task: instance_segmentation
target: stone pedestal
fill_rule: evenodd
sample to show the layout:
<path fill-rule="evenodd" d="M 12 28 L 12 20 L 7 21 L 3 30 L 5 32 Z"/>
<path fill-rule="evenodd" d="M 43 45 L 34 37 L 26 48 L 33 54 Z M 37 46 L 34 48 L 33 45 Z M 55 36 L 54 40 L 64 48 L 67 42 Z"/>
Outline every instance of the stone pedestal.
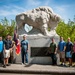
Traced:
<path fill-rule="evenodd" d="M 28 35 L 27 34 L 27 39 L 29 42 L 30 47 L 28 53 L 28 61 L 29 63 L 42 64 L 51 64 L 52 62 L 50 56 L 46 54 L 47 51 L 49 46 L 50 46 L 52 35 L 51 37 L 49 36 L 38 36 L 30 35 L 32 36 Z M 16 64 L 18 62 L 21 62 L 21 55 L 19 55 L 16 60 Z M 59 37 L 58 36 L 54 36 L 55 41 L 58 45 Z M 22 40 L 23 35 L 21 35 L 20 34 L 19 39 Z M 58 63 L 59 65 L 59 60 Z M 57 56 L 59 56 L 58 54 Z M 32 54 L 32 52 L 33 52 L 33 53 Z M 33 56 L 33 54 L 34 54 L 34 55 Z"/>
<path fill-rule="evenodd" d="M 44 7 L 39 7 L 26 12 L 21 13 L 16 15 L 16 22 L 18 35 L 20 35 L 20 40 L 22 40 L 22 38 L 23 34 L 27 34 L 27 38 L 29 42 L 30 46 L 30 48 L 28 52 L 28 57 L 29 63 L 47 64 L 51 64 L 51 60 L 50 56 L 46 55 L 46 53 L 48 49 L 48 46 L 49 48 L 51 42 L 51 38 L 54 37 L 57 44 L 59 40 L 59 37 L 56 32 L 55 29 L 58 24 L 59 20 L 60 22 L 61 17 L 57 14 L 56 15 L 50 7 L 48 7 L 42 6 Z M 31 31 L 27 32 L 26 32 L 24 28 L 25 24 L 26 24 L 33 27 L 33 29 Z M 17 58 L 16 60 L 19 62 L 20 58 L 21 58 L 21 56 Z M 47 30 L 50 28 L 50 31 Z M 19 58 L 19 60 L 17 59 Z M 28 29 L 29 31 L 29 28 Z"/>

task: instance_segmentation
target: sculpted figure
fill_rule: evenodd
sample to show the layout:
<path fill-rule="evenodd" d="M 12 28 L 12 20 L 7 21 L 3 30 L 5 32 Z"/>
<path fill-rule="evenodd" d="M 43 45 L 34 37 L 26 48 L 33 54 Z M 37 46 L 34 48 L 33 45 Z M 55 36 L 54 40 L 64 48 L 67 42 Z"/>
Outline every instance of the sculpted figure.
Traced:
<path fill-rule="evenodd" d="M 24 31 L 24 25 L 27 24 L 30 26 L 31 26 L 36 29 L 40 30 L 40 32 L 44 35 L 48 35 L 49 31 L 48 33 L 48 28 L 50 28 L 50 30 L 55 30 L 55 29 L 57 25 L 60 20 L 60 16 L 54 13 L 52 9 L 49 7 L 42 6 L 44 7 L 39 7 L 26 12 L 24 12 L 22 13 L 17 15 L 16 18 L 16 23 L 18 28 L 18 32 L 19 31 Z M 25 32 L 23 32 L 23 33 L 24 33 Z"/>

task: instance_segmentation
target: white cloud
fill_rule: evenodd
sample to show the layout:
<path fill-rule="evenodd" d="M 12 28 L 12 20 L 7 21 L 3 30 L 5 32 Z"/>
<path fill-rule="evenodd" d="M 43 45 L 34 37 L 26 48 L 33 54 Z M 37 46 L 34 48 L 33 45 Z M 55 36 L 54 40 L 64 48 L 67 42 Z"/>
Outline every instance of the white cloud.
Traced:
<path fill-rule="evenodd" d="M 40 6 L 49 6 L 52 7 L 53 10 L 55 13 L 59 14 L 62 18 L 64 18 L 65 20 L 68 19 L 69 17 L 71 17 L 70 15 L 73 15 L 75 10 L 74 7 L 75 7 L 75 4 L 68 4 L 68 5 L 63 5 L 63 4 L 60 5 L 60 4 L 55 3 L 53 0 L 23 0 L 19 2 L 19 0 L 7 0 L 7 1 L 6 0 L 2 0 L 0 1 L 1 4 L 4 3 L 5 5 L 0 5 L 0 19 L 1 17 L 5 17 L 5 16 L 10 18 L 10 17 L 15 17 L 15 15 L 22 12 L 24 12 L 28 10 L 31 10 L 32 9 Z M 6 1 L 6 3 L 4 3 Z M 17 3 L 18 1 L 19 3 Z M 6 5 L 8 5 L 7 7 Z M 9 17 L 9 16 L 11 16 Z"/>
<path fill-rule="evenodd" d="M 57 10 L 61 12 L 64 12 L 65 10 L 65 8 L 61 7 L 56 7 L 56 11 Z"/>
<path fill-rule="evenodd" d="M 27 0 L 27 3 L 26 3 L 22 5 L 26 5 L 22 7 L 18 5 L 7 5 L 9 6 L 3 5 L 5 6 L 0 7 L 0 16 L 9 16 L 12 15 L 10 16 L 15 15 L 17 14 L 25 11 L 29 9 L 32 9 L 32 6 L 35 7 L 39 5 L 41 1 L 37 0 Z"/>
<path fill-rule="evenodd" d="M 75 5 L 60 5 L 62 6 L 58 6 L 54 7 L 54 10 L 59 12 L 62 13 L 67 13 L 68 15 L 68 11 L 69 13 L 71 9 L 75 7 Z"/>
<path fill-rule="evenodd" d="M 37 0 L 27 0 L 27 5 L 30 6 L 36 6 L 40 5 L 41 1 Z"/>
<path fill-rule="evenodd" d="M 50 3 L 51 2 L 53 1 L 51 0 L 46 0 L 44 3 L 44 5 L 48 6 Z"/>
<path fill-rule="evenodd" d="M 60 6 L 56 6 L 54 9 L 55 12 L 59 14 L 66 23 L 69 21 L 67 20 L 73 18 L 69 15 L 71 14 L 73 10 L 71 10 L 75 5 L 62 5 Z"/>
<path fill-rule="evenodd" d="M 68 7 L 70 6 L 66 5 L 63 5 L 61 6 L 56 6 L 55 9 L 56 10 L 60 12 L 66 12 Z"/>
<path fill-rule="evenodd" d="M 21 12 L 24 12 L 25 10 L 25 8 L 14 5 L 12 6 L 3 6 L 0 10 L 0 16 L 4 16 L 15 15 Z"/>
<path fill-rule="evenodd" d="M 25 8 L 18 6 L 14 5 L 13 7 L 16 9 L 23 11 L 25 11 Z"/>
<path fill-rule="evenodd" d="M 6 10 L 0 10 L 0 14 L 1 12 L 0 16 L 4 16 L 15 15 L 19 12 L 15 10 L 8 11 Z"/>
<path fill-rule="evenodd" d="M 54 12 L 60 15 L 62 19 L 62 20 L 67 21 L 67 19 L 68 15 L 67 17 L 69 5 L 60 5 L 62 6 L 58 6 L 54 7 Z"/>
<path fill-rule="evenodd" d="M 10 14 L 11 13 L 5 10 L 0 10 L 0 14 L 1 12 L 0 16 L 6 16 Z"/>

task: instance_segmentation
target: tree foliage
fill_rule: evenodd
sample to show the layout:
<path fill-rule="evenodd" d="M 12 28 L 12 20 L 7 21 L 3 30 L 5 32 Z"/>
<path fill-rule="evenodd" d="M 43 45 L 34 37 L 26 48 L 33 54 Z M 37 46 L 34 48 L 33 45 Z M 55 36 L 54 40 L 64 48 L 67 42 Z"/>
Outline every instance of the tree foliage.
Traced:
<path fill-rule="evenodd" d="M 15 25 L 15 21 L 13 20 L 11 20 L 11 22 L 8 21 L 6 17 L 3 19 L 1 19 L 0 24 L 0 37 L 1 35 L 4 39 L 8 34 L 12 36 L 13 36 Z"/>
<path fill-rule="evenodd" d="M 72 42 L 74 41 L 75 37 L 75 17 L 74 15 L 74 20 L 72 22 L 69 18 L 69 20 L 67 24 L 63 21 L 61 21 L 59 22 L 57 27 L 56 30 L 57 34 L 60 36 L 64 37 L 64 40 L 67 41 L 67 38 L 70 37 Z"/>
<path fill-rule="evenodd" d="M 72 42 L 74 41 L 75 37 L 75 15 L 72 22 L 69 18 L 69 20 L 67 24 L 63 21 L 61 21 L 59 22 L 57 27 L 56 30 L 56 31 L 59 36 L 63 36 L 65 41 L 67 41 L 67 38 L 70 37 Z M 12 36 L 13 36 L 14 30 L 16 25 L 14 24 L 17 23 L 13 20 L 11 20 L 11 22 L 8 21 L 6 17 L 5 18 L 0 20 L 0 37 L 1 35 L 4 39 L 8 34 Z M 50 29 L 49 28 L 49 30 L 50 30 Z"/>

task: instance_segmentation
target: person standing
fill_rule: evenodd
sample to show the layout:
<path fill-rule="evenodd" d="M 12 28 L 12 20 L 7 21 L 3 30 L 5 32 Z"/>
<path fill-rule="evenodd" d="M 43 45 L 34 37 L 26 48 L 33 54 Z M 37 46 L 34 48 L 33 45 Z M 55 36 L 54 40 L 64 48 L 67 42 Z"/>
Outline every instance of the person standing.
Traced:
<path fill-rule="evenodd" d="M 17 38 L 16 49 L 16 54 L 19 55 L 21 51 L 20 44 L 19 36 L 17 34 Z"/>
<path fill-rule="evenodd" d="M 12 57 L 13 55 L 12 63 L 15 63 L 16 61 L 16 46 L 14 41 L 12 41 Z"/>
<path fill-rule="evenodd" d="M 4 58 L 3 54 L 4 44 L 2 40 L 2 37 L 0 35 L 0 63 L 3 64 L 3 58 Z"/>
<path fill-rule="evenodd" d="M 73 49 L 73 53 L 72 58 L 73 56 L 73 60 L 75 63 L 75 40 L 74 38 Z"/>
<path fill-rule="evenodd" d="M 50 48 L 49 53 L 52 59 L 52 65 L 57 65 L 57 59 L 56 55 L 57 51 L 57 48 L 54 38 L 52 38 L 52 42 L 50 44 Z"/>
<path fill-rule="evenodd" d="M 12 63 L 13 61 L 13 49 L 11 47 L 10 52 L 9 63 Z M 9 40 L 13 42 L 12 37 L 13 36 L 9 36 Z"/>
<path fill-rule="evenodd" d="M 7 35 L 7 37 L 5 41 L 4 42 L 4 66 L 2 67 L 6 68 L 6 66 L 9 66 L 8 61 L 10 56 L 10 52 L 12 49 L 12 41 L 10 39 L 10 35 Z"/>
<path fill-rule="evenodd" d="M 73 48 L 73 44 L 70 40 L 70 38 L 68 38 L 68 42 L 66 44 L 66 57 L 68 58 L 69 62 L 69 66 L 72 66 L 72 54 Z"/>
<path fill-rule="evenodd" d="M 25 61 L 25 64 L 29 63 L 28 62 L 28 52 L 29 44 L 27 39 L 26 41 L 26 34 L 25 36 L 24 34 L 23 39 L 21 42 L 21 50 L 22 60 L 22 64 L 24 64 L 24 61 Z M 24 59 L 25 59 L 25 60 L 24 60 Z"/>
<path fill-rule="evenodd" d="M 63 37 L 60 37 L 60 42 L 58 44 L 58 48 L 59 52 L 58 50 L 60 57 L 61 61 L 61 65 L 64 66 L 65 66 L 65 54 L 66 44 L 64 40 L 63 41 Z"/>

